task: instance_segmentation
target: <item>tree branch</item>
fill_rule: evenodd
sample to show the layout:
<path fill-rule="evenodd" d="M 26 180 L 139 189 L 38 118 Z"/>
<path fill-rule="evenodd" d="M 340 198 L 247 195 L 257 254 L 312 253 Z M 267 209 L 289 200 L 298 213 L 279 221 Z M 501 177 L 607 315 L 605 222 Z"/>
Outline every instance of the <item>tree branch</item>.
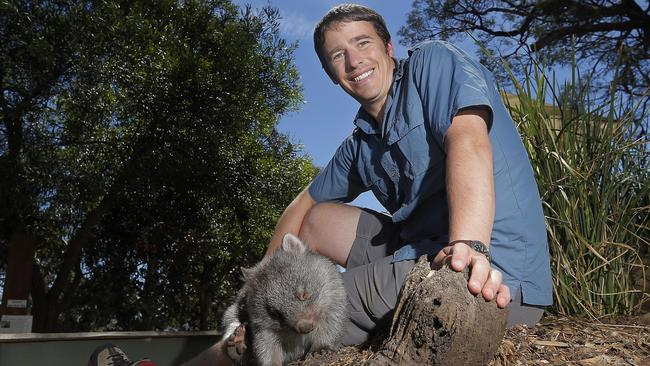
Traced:
<path fill-rule="evenodd" d="M 577 25 L 553 30 L 542 36 L 536 42 L 531 45 L 531 49 L 534 51 L 538 51 L 550 45 L 559 40 L 571 35 L 581 36 L 587 34 L 597 32 L 623 31 L 636 29 L 643 26 L 643 25 L 635 21 L 626 21 L 628 22 L 606 23 L 602 23 L 590 25 Z"/>

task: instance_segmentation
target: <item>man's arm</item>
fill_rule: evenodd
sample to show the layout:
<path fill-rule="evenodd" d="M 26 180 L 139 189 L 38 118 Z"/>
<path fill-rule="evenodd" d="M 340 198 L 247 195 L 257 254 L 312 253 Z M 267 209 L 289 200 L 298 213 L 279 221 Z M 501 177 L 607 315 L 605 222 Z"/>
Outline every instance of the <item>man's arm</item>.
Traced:
<path fill-rule="evenodd" d="M 277 223 L 274 233 L 267 249 L 266 255 L 270 254 L 280 247 L 284 235 L 289 232 L 297 236 L 298 236 L 304 219 L 307 213 L 316 203 L 309 193 L 308 188 L 307 187 L 297 195 L 295 199 L 287 206 Z"/>
<path fill-rule="evenodd" d="M 445 136 L 447 195 L 449 207 L 449 239 L 451 244 L 456 240 L 479 240 L 489 246 L 495 211 L 495 197 L 492 154 L 486 122 L 489 117 L 488 111 L 478 109 L 460 111 L 454 118 Z M 460 271 L 470 265 L 471 272 L 468 288 L 471 293 L 476 294 L 481 293 L 486 300 L 492 300 L 496 294 L 498 306 L 503 308 L 511 301 L 508 287 L 503 284 L 501 272 L 491 268 L 486 257 L 476 252 L 464 243 L 457 243 L 443 249 L 433 261 L 440 263 L 446 260 L 451 260 L 451 265 L 454 270 Z"/>
<path fill-rule="evenodd" d="M 454 117 L 445 137 L 445 148 L 447 156 L 446 167 L 446 183 L 449 208 L 449 241 L 468 239 L 479 240 L 489 246 L 494 218 L 495 206 L 495 198 L 492 151 L 487 129 L 488 112 L 478 109 L 461 111 Z"/>

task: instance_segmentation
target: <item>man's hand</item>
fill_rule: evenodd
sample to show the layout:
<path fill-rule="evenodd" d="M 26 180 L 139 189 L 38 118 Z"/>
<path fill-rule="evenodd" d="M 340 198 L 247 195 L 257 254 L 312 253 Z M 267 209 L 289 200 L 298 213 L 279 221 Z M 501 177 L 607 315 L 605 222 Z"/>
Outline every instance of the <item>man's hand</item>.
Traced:
<path fill-rule="evenodd" d="M 498 270 L 491 268 L 490 264 L 486 257 L 470 248 L 467 244 L 458 242 L 453 245 L 445 247 L 437 254 L 433 261 L 435 267 L 440 268 L 444 264 L 449 262 L 452 269 L 459 272 L 464 270 L 468 265 L 470 268 L 470 277 L 468 283 L 469 292 L 475 295 L 481 294 L 486 301 L 490 301 L 496 297 L 497 305 L 500 308 L 504 308 L 510 303 L 511 297 L 509 288 L 502 283 L 502 274 Z"/>

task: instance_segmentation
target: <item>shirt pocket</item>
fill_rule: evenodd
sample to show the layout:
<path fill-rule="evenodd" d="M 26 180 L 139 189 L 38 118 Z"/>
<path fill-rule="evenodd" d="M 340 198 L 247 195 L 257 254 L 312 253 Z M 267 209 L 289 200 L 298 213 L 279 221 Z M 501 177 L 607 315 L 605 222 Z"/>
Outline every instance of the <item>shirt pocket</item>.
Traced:
<path fill-rule="evenodd" d="M 409 179 L 414 180 L 419 176 L 427 172 L 431 166 L 436 165 L 442 160 L 443 154 L 437 152 L 438 146 L 431 138 L 423 124 L 420 124 L 413 127 L 399 139 L 396 143 L 404 159 L 404 173 Z"/>
<path fill-rule="evenodd" d="M 383 179 L 383 171 L 381 167 L 370 163 L 365 163 L 359 168 L 359 173 L 363 181 L 383 206 L 388 208 L 390 206 L 388 200 L 388 188 L 385 177 Z"/>

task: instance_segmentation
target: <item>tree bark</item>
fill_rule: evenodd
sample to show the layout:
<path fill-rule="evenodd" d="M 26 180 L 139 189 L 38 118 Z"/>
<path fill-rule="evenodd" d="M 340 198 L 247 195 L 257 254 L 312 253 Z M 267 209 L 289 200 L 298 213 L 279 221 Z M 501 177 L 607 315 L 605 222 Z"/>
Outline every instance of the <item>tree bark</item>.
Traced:
<path fill-rule="evenodd" d="M 495 301 L 487 302 L 480 296 L 472 296 L 467 289 L 468 272 L 458 273 L 446 266 L 437 271 L 431 270 L 428 260 L 423 256 L 405 280 L 394 316 L 390 336 L 376 355 L 369 359 L 366 365 L 373 366 L 412 364 L 443 365 L 485 365 L 492 359 L 498 348 L 504 335 L 507 317 L 507 310 L 497 308 Z"/>
<path fill-rule="evenodd" d="M 9 241 L 8 256 L 8 263 L 2 300 L 2 307 L 0 313 L 12 315 L 23 315 L 27 314 L 27 308 L 24 309 L 7 307 L 7 300 L 27 300 L 31 289 L 32 275 L 36 246 L 36 238 L 23 230 L 14 230 Z"/>

